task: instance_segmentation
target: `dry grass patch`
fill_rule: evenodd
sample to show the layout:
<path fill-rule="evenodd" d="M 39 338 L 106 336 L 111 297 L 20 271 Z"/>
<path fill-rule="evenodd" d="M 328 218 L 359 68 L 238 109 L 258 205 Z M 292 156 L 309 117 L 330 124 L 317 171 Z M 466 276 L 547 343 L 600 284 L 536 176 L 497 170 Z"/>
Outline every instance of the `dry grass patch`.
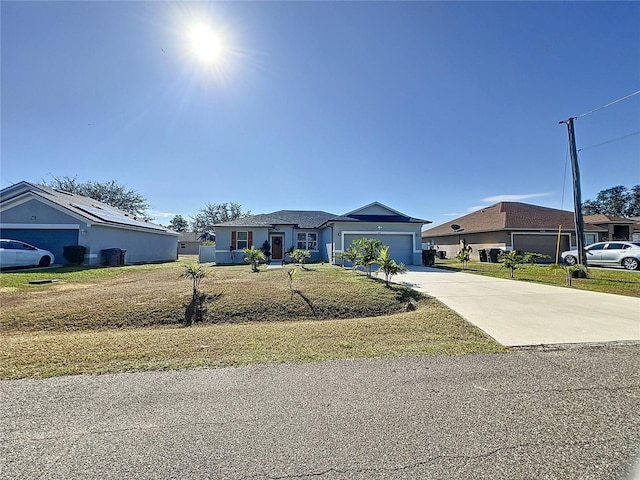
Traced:
<path fill-rule="evenodd" d="M 22 332 L 5 335 L 0 348 L 0 378 L 40 378 L 61 375 L 201 367 L 233 366 L 270 362 L 305 362 L 347 358 L 422 355 L 454 355 L 477 352 L 502 352 L 506 350 L 488 338 L 438 301 L 431 299 L 421 301 L 418 310 L 394 315 L 354 319 L 215 325 L 201 325 L 189 328 L 167 327 L 61 333 L 39 332 Z"/>
<path fill-rule="evenodd" d="M 205 322 L 188 328 L 182 326 L 186 306 L 190 303 L 192 284 L 179 277 L 185 262 L 103 269 L 69 269 L 0 275 L 0 281 L 5 289 L 0 292 L 0 378 L 48 377 L 59 375 L 242 365 L 266 362 L 303 362 L 345 358 L 436 354 L 450 355 L 477 352 L 500 352 L 505 350 L 439 302 L 401 285 L 386 289 L 382 280 L 367 279 L 364 275 L 328 265 L 310 265 L 307 270 L 299 270 L 290 289 L 286 269 L 266 269 L 253 274 L 249 266 L 205 267 L 213 276 L 201 282 L 200 289 L 207 296 Z M 29 285 L 29 280 L 60 279 L 56 283 Z M 410 299 L 419 302 L 419 309 L 411 312 L 405 311 Z"/>
<path fill-rule="evenodd" d="M 23 284 L 16 284 L 14 292 L 1 292 L 0 332 L 25 331 L 79 331 L 83 330 L 180 324 L 184 320 L 185 309 L 191 299 L 191 284 L 179 276 L 183 268 L 181 262 L 162 265 L 101 269 L 109 274 L 98 278 L 90 275 L 79 277 L 67 276 L 62 272 L 50 272 L 49 276 L 62 280 L 56 283 L 23 288 L 36 273 L 23 274 Z M 350 318 L 391 314 L 402 311 L 410 298 L 419 299 L 421 294 L 402 286 L 383 288 L 380 281 L 366 279 L 363 275 L 327 265 L 311 265 L 308 270 L 299 270 L 294 282 L 295 294 L 290 291 L 285 269 L 266 269 L 253 274 L 248 265 L 228 267 L 205 267 L 211 276 L 202 281 L 200 289 L 207 297 L 205 323 L 237 323 L 269 321 Z M 0 280 L 12 280 L 2 274 Z M 94 270 L 94 276 L 102 273 Z"/>

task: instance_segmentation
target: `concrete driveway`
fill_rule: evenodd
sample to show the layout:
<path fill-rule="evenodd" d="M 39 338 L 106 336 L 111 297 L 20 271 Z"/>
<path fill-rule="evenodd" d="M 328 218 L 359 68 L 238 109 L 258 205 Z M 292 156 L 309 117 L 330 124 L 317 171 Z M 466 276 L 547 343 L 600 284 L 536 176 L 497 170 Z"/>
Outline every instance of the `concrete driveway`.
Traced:
<path fill-rule="evenodd" d="M 549 344 L 619 342 L 640 342 L 640 299 L 618 295 L 590 292 L 569 288 L 543 285 L 506 279 L 499 279 L 472 274 L 427 267 L 411 266 L 409 272 L 393 278 L 395 282 L 407 284 L 419 291 L 436 298 L 505 346 L 523 346 Z"/>

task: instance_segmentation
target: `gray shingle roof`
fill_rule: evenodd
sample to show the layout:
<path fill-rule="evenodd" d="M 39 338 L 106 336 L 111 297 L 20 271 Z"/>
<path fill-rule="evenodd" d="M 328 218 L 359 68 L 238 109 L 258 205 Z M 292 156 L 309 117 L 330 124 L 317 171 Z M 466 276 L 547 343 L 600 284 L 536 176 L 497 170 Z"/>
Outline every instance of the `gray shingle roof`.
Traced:
<path fill-rule="evenodd" d="M 348 218 L 322 211 L 283 210 L 275 212 L 264 214 L 252 215 L 226 222 L 220 223 L 213 226 L 218 227 L 222 226 L 227 227 L 270 227 L 274 225 L 292 225 L 301 228 L 317 228 L 331 220 Z"/>
<path fill-rule="evenodd" d="M 26 182 L 19 182 L 27 187 L 30 193 L 54 203 L 73 213 L 82 217 L 93 223 L 126 226 L 165 232 L 170 233 L 175 233 L 170 230 L 162 226 L 149 222 L 118 209 L 88 197 L 83 196 L 59 190 L 43 185 Z M 23 190 L 17 190 L 16 196 L 22 195 L 27 192 Z M 3 201 L 8 201 L 13 197 L 3 198 Z"/>

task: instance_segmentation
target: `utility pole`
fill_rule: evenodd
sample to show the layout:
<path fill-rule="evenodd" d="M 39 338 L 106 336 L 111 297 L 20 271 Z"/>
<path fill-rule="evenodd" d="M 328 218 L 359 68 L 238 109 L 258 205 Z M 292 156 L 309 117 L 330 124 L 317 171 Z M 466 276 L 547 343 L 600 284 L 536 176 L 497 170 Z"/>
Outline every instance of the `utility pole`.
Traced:
<path fill-rule="evenodd" d="M 576 233 L 578 256 L 578 263 L 587 266 L 587 261 L 584 246 L 584 222 L 581 208 L 582 206 L 580 180 L 580 176 L 574 129 L 574 119 L 573 117 L 559 123 L 566 123 L 568 128 L 570 153 L 572 166 L 573 180 L 574 206 L 574 216 Z"/>

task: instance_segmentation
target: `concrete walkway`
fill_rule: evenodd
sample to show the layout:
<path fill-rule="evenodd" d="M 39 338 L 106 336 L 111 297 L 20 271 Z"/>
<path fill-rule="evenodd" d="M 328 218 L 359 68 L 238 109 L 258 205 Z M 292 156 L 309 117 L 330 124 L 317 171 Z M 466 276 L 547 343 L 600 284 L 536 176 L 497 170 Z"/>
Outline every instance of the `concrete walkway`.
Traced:
<path fill-rule="evenodd" d="M 523 346 L 549 344 L 619 342 L 640 342 L 640 298 L 592 292 L 568 288 L 543 285 L 506 279 L 499 279 L 473 274 L 426 267 L 409 266 L 410 271 L 393 278 L 396 283 L 404 283 L 439 300 L 505 346 Z"/>

